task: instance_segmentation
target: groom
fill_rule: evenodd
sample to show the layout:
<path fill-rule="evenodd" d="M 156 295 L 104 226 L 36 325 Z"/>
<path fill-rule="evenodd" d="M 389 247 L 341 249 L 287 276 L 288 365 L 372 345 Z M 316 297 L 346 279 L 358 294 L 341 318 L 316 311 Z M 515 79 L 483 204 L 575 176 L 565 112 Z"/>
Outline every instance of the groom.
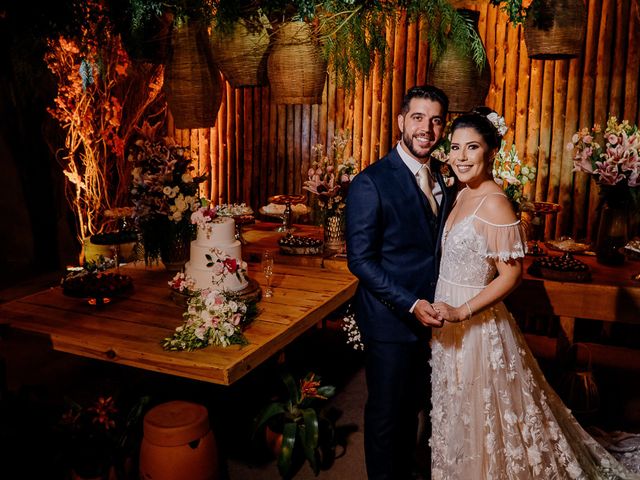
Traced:
<path fill-rule="evenodd" d="M 411 88 L 406 94 L 397 120 L 402 139 L 386 156 L 361 172 L 350 186 L 347 205 L 347 250 L 349 270 L 360 280 L 354 299 L 356 318 L 365 343 L 366 359 L 365 367 L 368 395 L 365 411 L 365 453 L 368 478 L 398 480 L 413 478 L 419 412 L 427 407 L 430 396 L 429 349 L 430 327 L 442 327 L 442 321 L 430 304 L 433 300 L 438 271 L 440 243 L 444 222 L 453 200 L 453 190 L 447 186 L 441 172 L 442 164 L 429 157 L 443 136 L 449 100 L 441 89 L 427 85 Z"/>

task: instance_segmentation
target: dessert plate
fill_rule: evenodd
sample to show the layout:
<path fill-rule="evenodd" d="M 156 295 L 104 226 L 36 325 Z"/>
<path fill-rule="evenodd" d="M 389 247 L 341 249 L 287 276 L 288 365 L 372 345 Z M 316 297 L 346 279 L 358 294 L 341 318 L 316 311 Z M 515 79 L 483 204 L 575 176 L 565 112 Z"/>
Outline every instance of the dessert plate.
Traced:
<path fill-rule="evenodd" d="M 551 250 L 563 252 L 577 253 L 581 253 L 589 250 L 590 246 L 589 244 L 575 242 L 573 239 L 566 239 L 564 240 L 552 240 L 545 242 L 545 246 Z"/>

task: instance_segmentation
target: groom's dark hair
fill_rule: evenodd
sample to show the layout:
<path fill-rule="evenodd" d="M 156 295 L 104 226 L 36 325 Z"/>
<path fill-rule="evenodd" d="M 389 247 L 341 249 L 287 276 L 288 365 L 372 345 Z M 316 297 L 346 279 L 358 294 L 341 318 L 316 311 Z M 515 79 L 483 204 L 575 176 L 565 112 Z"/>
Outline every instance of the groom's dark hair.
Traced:
<path fill-rule="evenodd" d="M 448 112 L 449 102 L 448 98 L 442 90 L 432 85 L 423 85 L 421 86 L 414 86 L 408 90 L 404 97 L 401 109 L 401 114 L 404 115 L 409 111 L 409 105 L 412 99 L 416 98 L 427 99 L 440 103 L 443 109 L 443 119 L 445 118 Z"/>

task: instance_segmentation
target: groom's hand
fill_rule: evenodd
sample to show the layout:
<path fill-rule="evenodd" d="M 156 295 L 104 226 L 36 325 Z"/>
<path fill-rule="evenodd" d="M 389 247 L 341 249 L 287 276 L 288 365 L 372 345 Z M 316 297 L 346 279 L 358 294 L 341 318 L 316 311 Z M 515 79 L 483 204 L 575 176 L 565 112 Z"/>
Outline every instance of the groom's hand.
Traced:
<path fill-rule="evenodd" d="M 416 317 L 424 326 L 428 327 L 432 327 L 439 328 L 443 326 L 444 321 L 441 315 L 434 309 L 430 303 L 425 300 L 421 299 L 416 304 L 414 308 L 413 312 Z"/>

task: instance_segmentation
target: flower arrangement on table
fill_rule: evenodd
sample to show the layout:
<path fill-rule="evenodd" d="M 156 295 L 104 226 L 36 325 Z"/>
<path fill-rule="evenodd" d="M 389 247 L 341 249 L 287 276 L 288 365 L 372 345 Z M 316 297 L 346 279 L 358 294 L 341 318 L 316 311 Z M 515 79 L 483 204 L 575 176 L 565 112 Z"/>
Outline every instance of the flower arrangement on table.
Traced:
<path fill-rule="evenodd" d="M 495 157 L 492 172 L 494 179 L 503 189 L 517 210 L 523 209 L 526 199 L 523 194 L 523 190 L 525 185 L 535 180 L 537 170 L 535 166 L 522 165 L 514 145 L 507 151 L 505 141 L 503 140 L 500 148 Z"/>
<path fill-rule="evenodd" d="M 195 176 L 188 150 L 175 144 L 172 139 L 153 140 L 149 138 L 142 138 L 134 143 L 129 154 L 129 161 L 133 163 L 131 195 L 134 206 L 134 219 L 142 232 L 145 251 L 145 260 L 149 262 L 159 258 L 162 245 L 178 237 L 189 240 L 193 237 L 193 228 L 191 222 L 191 213 L 201 206 L 199 198 L 199 184 L 206 179 L 206 175 Z"/>
<path fill-rule="evenodd" d="M 574 171 L 581 171 L 593 175 L 598 185 L 603 200 L 620 205 L 630 201 L 638 202 L 640 179 L 640 134 L 637 126 L 629 123 L 626 119 L 620 122 L 614 115 L 608 119 L 604 133 L 599 125 L 595 125 L 591 128 L 584 128 L 575 133 L 567 146 L 567 150 L 574 152 Z"/>
<path fill-rule="evenodd" d="M 351 156 L 346 157 L 344 153 L 349 141 L 347 132 L 340 132 L 335 135 L 332 146 L 326 152 L 322 144 L 315 145 L 312 149 L 314 160 L 308 171 L 308 178 L 304 183 L 303 189 L 308 191 L 316 196 L 318 208 L 327 216 L 341 214 L 346 205 L 346 199 L 349 185 L 358 171 L 357 161 Z"/>
<path fill-rule="evenodd" d="M 244 327 L 252 321 L 257 314 L 256 303 L 241 300 L 232 293 L 213 289 L 194 290 L 188 300 L 187 310 L 183 315 L 185 320 L 182 326 L 177 327 L 174 334 L 162 340 L 162 346 L 165 350 L 178 351 L 184 350 L 191 351 L 212 345 L 226 347 L 233 344 L 246 345 L 247 341 L 242 332 Z M 186 290 L 191 290 L 187 279 L 182 280 Z"/>

